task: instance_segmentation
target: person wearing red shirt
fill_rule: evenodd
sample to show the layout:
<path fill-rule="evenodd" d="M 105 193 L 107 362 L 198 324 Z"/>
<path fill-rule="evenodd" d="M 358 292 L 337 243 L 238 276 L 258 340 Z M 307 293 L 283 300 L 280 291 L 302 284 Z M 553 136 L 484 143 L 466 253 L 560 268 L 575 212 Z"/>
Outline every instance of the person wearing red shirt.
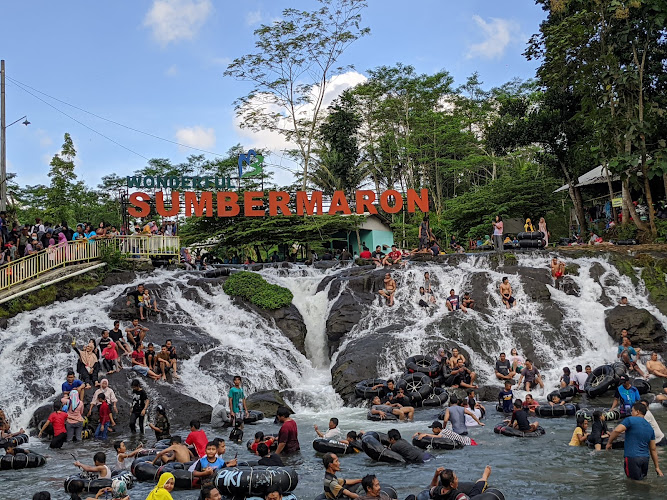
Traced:
<path fill-rule="evenodd" d="M 61 448 L 64 443 L 65 443 L 67 435 L 65 426 L 65 422 L 67 418 L 67 413 L 62 411 L 61 412 L 61 403 L 54 403 L 54 412 L 50 414 L 47 420 L 37 436 L 41 437 L 50 424 L 53 428 L 53 432 L 54 436 L 50 444 L 50 448 Z"/>
<path fill-rule="evenodd" d="M 362 259 L 372 260 L 372 255 L 370 251 L 367 247 L 364 246 L 362 251 L 359 256 Z"/>
<path fill-rule="evenodd" d="M 286 453 L 293 453 L 300 450 L 300 445 L 298 439 L 298 431 L 296 423 L 293 419 L 290 418 L 290 410 L 282 406 L 277 409 L 277 417 L 282 425 L 278 434 L 278 446 L 276 452 L 277 454 Z"/>
<path fill-rule="evenodd" d="M 191 431 L 187 437 L 185 443 L 189 445 L 194 445 L 195 449 L 200 459 L 206 455 L 206 448 L 208 441 L 208 439 L 204 431 L 200 429 L 201 424 L 199 420 L 191 420 L 190 423 L 190 429 Z"/>
<path fill-rule="evenodd" d="M 108 403 L 106 401 L 106 397 L 104 393 L 100 393 L 98 396 L 99 406 L 99 421 L 94 434 L 95 438 L 105 440 L 107 439 L 108 430 L 110 425 L 115 425 Z"/>
<path fill-rule="evenodd" d="M 387 265 L 396 264 L 400 262 L 402 258 L 402 253 L 397 249 L 396 245 L 392 245 L 392 251 L 383 258 L 382 264 L 386 266 Z"/>

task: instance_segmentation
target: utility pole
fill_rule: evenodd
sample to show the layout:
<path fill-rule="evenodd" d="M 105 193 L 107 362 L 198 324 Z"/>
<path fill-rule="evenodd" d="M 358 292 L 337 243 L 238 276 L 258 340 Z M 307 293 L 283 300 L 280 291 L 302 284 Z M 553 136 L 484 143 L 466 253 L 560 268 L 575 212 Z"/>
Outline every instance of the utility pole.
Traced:
<path fill-rule="evenodd" d="M 6 160 L 6 129 L 5 106 L 5 61 L 1 59 L 0 64 L 0 150 L 0 211 L 5 211 L 7 204 L 7 183 Z"/>

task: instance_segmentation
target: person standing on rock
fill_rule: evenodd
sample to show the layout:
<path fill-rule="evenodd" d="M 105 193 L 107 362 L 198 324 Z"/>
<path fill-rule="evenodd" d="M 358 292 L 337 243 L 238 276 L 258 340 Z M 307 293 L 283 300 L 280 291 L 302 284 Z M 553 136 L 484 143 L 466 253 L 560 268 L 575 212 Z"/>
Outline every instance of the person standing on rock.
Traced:
<path fill-rule="evenodd" d="M 129 307 L 133 301 L 134 303 L 135 309 L 139 312 L 141 320 L 145 320 L 144 311 L 143 297 L 145 289 L 144 284 L 138 284 L 137 289 L 127 294 L 128 299 L 125 304 Z"/>
<path fill-rule="evenodd" d="M 150 401 L 139 380 L 135 379 L 131 381 L 132 395 L 132 405 L 129 426 L 132 433 L 136 433 L 136 422 L 139 421 L 139 432 L 144 435 L 144 425 L 145 417 Z"/>
<path fill-rule="evenodd" d="M 233 379 L 233 384 L 228 393 L 228 400 L 232 418 L 233 424 L 240 429 L 243 429 L 243 424 L 244 418 L 248 418 L 249 414 L 246 403 L 246 398 L 243 390 L 241 387 L 241 377 L 237 375 Z"/>
<path fill-rule="evenodd" d="M 277 417 L 281 425 L 278 435 L 278 445 L 276 451 L 277 454 L 288 453 L 293 453 L 300 450 L 300 445 L 298 439 L 298 429 L 295 421 L 290 418 L 290 410 L 282 405 L 277 411 Z"/>
<path fill-rule="evenodd" d="M 423 220 L 419 227 L 419 246 L 418 250 L 421 251 L 428 248 L 429 241 L 436 239 L 432 232 L 429 225 L 429 220 L 428 216 L 424 216 Z"/>
<path fill-rule="evenodd" d="M 504 250 L 503 243 L 503 236 L 504 224 L 500 215 L 497 215 L 494 222 L 492 223 L 493 227 L 493 237 L 494 247 L 497 252 L 501 252 Z"/>

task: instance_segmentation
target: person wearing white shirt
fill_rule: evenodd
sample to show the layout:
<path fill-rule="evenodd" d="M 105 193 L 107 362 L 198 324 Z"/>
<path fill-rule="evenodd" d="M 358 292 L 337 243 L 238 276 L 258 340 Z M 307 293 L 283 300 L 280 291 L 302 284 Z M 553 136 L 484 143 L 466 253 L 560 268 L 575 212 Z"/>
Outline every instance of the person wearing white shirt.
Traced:
<path fill-rule="evenodd" d="M 643 399 L 639 401 L 646 406 L 647 410 L 646 414 L 644 418 L 651 426 L 655 434 L 655 440 L 656 446 L 667 446 L 667 439 L 664 434 L 661 430 L 650 410 L 648 410 L 649 404 L 647 400 Z"/>
<path fill-rule="evenodd" d="M 572 381 L 578 388 L 579 392 L 583 392 L 585 383 L 588 377 L 587 373 L 583 372 L 583 368 L 582 365 L 576 365 L 576 373 L 572 377 Z"/>
<path fill-rule="evenodd" d="M 329 427 L 327 431 L 323 433 L 320 431 L 317 425 L 314 426 L 315 431 L 320 438 L 328 439 L 333 440 L 341 440 L 341 432 L 338 426 L 338 422 L 339 422 L 337 418 L 334 417 L 329 420 Z"/>

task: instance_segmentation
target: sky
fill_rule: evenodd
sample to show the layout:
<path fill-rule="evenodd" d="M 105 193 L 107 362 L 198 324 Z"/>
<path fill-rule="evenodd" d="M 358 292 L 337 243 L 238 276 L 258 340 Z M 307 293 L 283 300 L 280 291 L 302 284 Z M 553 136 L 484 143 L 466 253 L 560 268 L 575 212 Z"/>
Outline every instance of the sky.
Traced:
<path fill-rule="evenodd" d="M 3 3 L 3 32 L 0 55 L 6 62 L 6 124 L 27 115 L 30 125 L 18 123 L 7 129 L 7 171 L 17 173 L 20 185 L 48 184 L 49 161 L 60 150 L 65 132 L 71 133 L 77 153 L 75 162 L 78 178 L 95 187 L 105 174 L 128 175 L 146 165 L 148 158 L 167 158 L 176 164 L 197 151 L 169 143 L 103 120 L 89 112 L 146 133 L 223 156 L 237 142 L 248 148 L 272 150 L 267 162 L 279 185 L 291 183 L 291 175 L 284 169 L 295 166 L 282 154 L 286 145 L 281 138 L 240 128 L 232 102 L 250 90 L 249 83 L 222 76 L 227 66 L 235 58 L 254 50 L 254 29 L 279 19 L 284 8 L 314 9 L 320 4 L 315 0 L 247 0 L 239 3 L 226 0 L 129 0 L 110 2 L 35 0 Z M 476 70 L 487 88 L 500 85 L 516 77 L 526 79 L 534 77 L 537 64 L 522 57 L 529 37 L 537 31 L 545 13 L 531 0 L 470 0 L 463 2 L 440 0 L 368 0 L 368 8 L 363 11 L 363 25 L 371 28 L 371 35 L 354 42 L 338 62 L 355 69 L 336 78 L 327 97 L 328 102 L 347 87 L 362 82 L 368 69 L 399 62 L 414 66 L 419 74 L 447 70 L 459 85 Z M 13 81 L 29 86 L 27 93 Z"/>

